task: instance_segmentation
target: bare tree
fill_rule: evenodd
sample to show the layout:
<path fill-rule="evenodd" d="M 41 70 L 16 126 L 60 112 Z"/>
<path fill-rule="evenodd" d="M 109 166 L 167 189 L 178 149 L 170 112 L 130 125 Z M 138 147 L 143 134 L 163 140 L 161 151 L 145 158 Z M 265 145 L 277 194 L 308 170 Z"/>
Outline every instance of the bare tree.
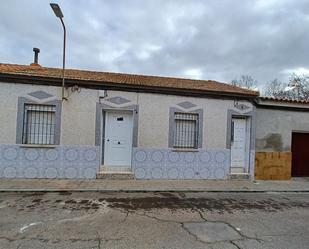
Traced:
<path fill-rule="evenodd" d="M 309 77 L 302 75 L 301 76 L 294 73 L 290 75 L 288 83 L 285 83 L 275 79 L 268 83 L 265 88 L 265 95 L 277 98 L 285 98 L 290 99 L 305 100 L 309 100 Z"/>
<path fill-rule="evenodd" d="M 284 90 L 287 86 L 287 84 L 282 82 L 277 79 L 275 79 L 267 83 L 267 84 L 264 90 L 264 94 L 267 96 L 277 98 L 288 98 L 288 92 Z"/>
<path fill-rule="evenodd" d="M 294 73 L 290 76 L 289 80 L 289 84 L 288 84 L 291 89 L 290 92 L 289 90 L 291 96 L 293 99 L 304 100 L 308 100 L 309 98 L 309 77 L 304 75 L 302 75 L 300 76 Z"/>
<path fill-rule="evenodd" d="M 233 79 L 231 82 L 231 84 L 236 86 L 245 88 L 250 89 L 256 89 L 258 84 L 257 80 L 256 80 L 250 75 L 241 75 L 239 79 Z"/>

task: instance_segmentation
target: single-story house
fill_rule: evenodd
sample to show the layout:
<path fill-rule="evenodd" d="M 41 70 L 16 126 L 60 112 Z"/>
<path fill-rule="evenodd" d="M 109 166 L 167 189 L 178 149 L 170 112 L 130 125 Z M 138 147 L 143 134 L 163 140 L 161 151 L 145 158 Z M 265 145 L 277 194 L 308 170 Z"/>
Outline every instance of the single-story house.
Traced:
<path fill-rule="evenodd" d="M 99 178 L 128 177 L 138 179 L 226 179 L 236 177 L 255 179 L 256 151 L 265 155 L 279 151 L 291 153 L 291 135 L 297 147 L 308 141 L 306 132 L 309 131 L 309 103 L 280 101 L 259 97 L 258 92 L 214 81 L 139 75 L 66 69 L 64 99 L 62 93 L 62 70 L 57 68 L 46 68 L 35 63 L 30 65 L 0 64 L 0 178 Z"/>

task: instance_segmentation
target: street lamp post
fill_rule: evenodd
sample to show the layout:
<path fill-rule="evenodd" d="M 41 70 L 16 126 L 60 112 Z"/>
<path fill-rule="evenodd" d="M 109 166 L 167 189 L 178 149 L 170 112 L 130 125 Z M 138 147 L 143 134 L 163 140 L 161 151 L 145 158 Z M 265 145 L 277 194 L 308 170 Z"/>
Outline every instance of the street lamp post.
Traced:
<path fill-rule="evenodd" d="M 62 76 L 62 100 L 66 100 L 68 99 L 64 96 L 65 78 L 65 62 L 66 44 L 66 28 L 63 19 L 63 14 L 59 5 L 55 3 L 50 3 L 50 5 L 54 12 L 57 18 L 58 17 L 60 19 L 63 29 L 64 34 L 63 41 L 63 59 Z"/>

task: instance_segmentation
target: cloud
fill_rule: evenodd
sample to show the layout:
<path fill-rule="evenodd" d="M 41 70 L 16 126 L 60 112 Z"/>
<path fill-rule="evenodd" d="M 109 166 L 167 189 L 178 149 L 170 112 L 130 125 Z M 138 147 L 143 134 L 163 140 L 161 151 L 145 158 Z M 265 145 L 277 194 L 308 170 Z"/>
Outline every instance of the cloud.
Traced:
<path fill-rule="evenodd" d="M 63 10 L 68 33 L 67 52 L 67 67 L 98 70 L 185 77 L 229 81 L 242 74 L 250 74 L 262 84 L 274 78 L 287 79 L 287 70 L 296 70 L 300 68 L 309 68 L 308 32 L 309 22 L 309 5 L 307 0 L 298 0 L 297 4 L 292 0 L 254 0 L 250 1 L 236 0 L 197 0 L 193 1 L 177 0 L 132 0 L 128 1 L 122 0 L 107 1 L 93 0 L 67 0 L 58 2 Z M 0 62 L 29 64 L 33 59 L 32 46 L 41 48 L 40 63 L 44 66 L 61 67 L 62 51 L 62 30 L 60 22 L 54 15 L 47 0 L 31 0 L 27 1 L 12 0 L 3 2 L 0 11 L 1 18 L 0 27 Z"/>
<path fill-rule="evenodd" d="M 281 72 L 286 75 L 290 75 L 294 73 L 297 75 L 301 76 L 303 75 L 308 76 L 309 74 L 309 70 L 308 68 L 298 67 L 300 68 L 286 69 Z"/>
<path fill-rule="evenodd" d="M 203 71 L 197 68 L 192 68 L 194 69 L 189 69 L 184 71 L 184 75 L 188 78 L 197 79 L 202 79 L 203 73 L 201 72 Z"/>

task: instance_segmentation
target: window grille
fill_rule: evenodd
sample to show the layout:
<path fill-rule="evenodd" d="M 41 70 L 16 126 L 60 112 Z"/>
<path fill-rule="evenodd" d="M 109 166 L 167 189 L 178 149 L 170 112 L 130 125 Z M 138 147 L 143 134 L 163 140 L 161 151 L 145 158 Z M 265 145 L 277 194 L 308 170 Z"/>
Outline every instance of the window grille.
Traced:
<path fill-rule="evenodd" d="M 56 109 L 54 105 L 50 105 L 26 104 L 24 109 L 23 130 L 23 140 L 22 140 L 24 144 L 41 144 L 50 145 L 55 144 L 55 115 Z"/>
<path fill-rule="evenodd" d="M 176 148 L 197 148 L 198 146 L 198 114 L 184 113 L 175 113 L 174 118 L 175 122 L 174 135 L 174 139 L 173 146 Z"/>

